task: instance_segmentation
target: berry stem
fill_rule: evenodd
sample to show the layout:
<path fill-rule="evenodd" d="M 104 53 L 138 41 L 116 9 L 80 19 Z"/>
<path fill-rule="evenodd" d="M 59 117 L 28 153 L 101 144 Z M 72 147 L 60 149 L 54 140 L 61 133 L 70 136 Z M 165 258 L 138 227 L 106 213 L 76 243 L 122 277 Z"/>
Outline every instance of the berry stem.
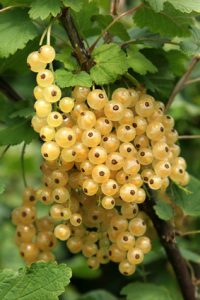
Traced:
<path fill-rule="evenodd" d="M 178 232 L 178 235 L 181 236 L 186 236 L 191 235 L 200 234 L 200 230 L 191 230 L 193 231 L 182 232 Z"/>
<path fill-rule="evenodd" d="M 0 156 L 0 160 L 1 160 L 9 149 L 11 145 L 7 145 L 2 152 Z"/>
<path fill-rule="evenodd" d="M 113 17 L 114 16 L 118 15 L 118 9 L 120 2 L 120 0 L 112 0 L 111 2 L 110 13 Z"/>
<path fill-rule="evenodd" d="M 23 182 L 26 189 L 27 186 L 27 182 L 25 174 L 25 163 L 24 159 L 25 157 L 26 143 L 24 142 L 22 147 L 21 156 L 21 166 L 22 174 Z"/>
<path fill-rule="evenodd" d="M 198 78 L 194 78 L 189 80 L 185 82 L 185 85 L 189 85 L 195 83 L 200 82 L 200 77 L 196 77 Z"/>
<path fill-rule="evenodd" d="M 62 12 L 61 19 L 63 26 L 64 27 L 66 31 L 74 51 L 74 54 L 82 70 L 89 71 L 94 64 L 93 60 L 92 59 L 81 38 L 75 25 L 72 17 L 70 13 L 70 9 L 69 8 L 65 8 Z"/>
<path fill-rule="evenodd" d="M 173 90 L 166 105 L 166 107 L 165 111 L 167 111 L 170 107 L 174 100 L 177 94 L 184 88 L 185 84 L 190 76 L 197 63 L 198 63 L 200 59 L 200 55 L 198 55 L 194 57 L 189 65 L 188 69 L 187 70 L 180 80 L 178 81 Z"/>
<path fill-rule="evenodd" d="M 0 91 L 4 94 L 11 100 L 16 102 L 19 101 L 23 100 L 23 99 L 8 83 L 3 79 L 4 78 L 0 76 Z"/>
<path fill-rule="evenodd" d="M 165 250 L 169 260 L 173 268 L 183 296 L 184 300 L 196 300 L 195 292 L 195 287 L 192 281 L 191 275 L 188 268 L 187 263 L 181 254 L 176 242 L 176 233 L 174 229 L 170 223 L 160 219 L 155 212 L 154 207 L 156 203 L 155 194 L 149 190 L 150 197 L 142 204 L 140 206 L 142 210 L 146 212 L 151 219 L 157 232 L 161 242 Z"/>
<path fill-rule="evenodd" d="M 183 136 L 179 136 L 178 139 L 200 139 L 200 135 L 181 135 Z"/>
<path fill-rule="evenodd" d="M 89 49 L 90 53 L 93 51 L 97 44 L 110 28 L 117 22 L 122 18 L 133 13 L 142 7 L 144 5 L 143 3 L 130 9 L 126 11 L 114 18 L 112 22 L 103 30 L 99 36 L 95 41 L 90 47 Z"/>

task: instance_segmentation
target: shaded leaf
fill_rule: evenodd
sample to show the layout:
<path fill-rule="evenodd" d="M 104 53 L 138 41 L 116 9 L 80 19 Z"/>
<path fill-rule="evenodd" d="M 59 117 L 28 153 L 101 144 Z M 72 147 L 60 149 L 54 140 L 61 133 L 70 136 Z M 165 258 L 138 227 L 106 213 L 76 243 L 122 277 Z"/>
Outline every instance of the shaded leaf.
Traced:
<path fill-rule="evenodd" d="M 117 300 L 117 298 L 115 296 L 108 292 L 103 290 L 93 290 L 95 291 L 91 291 L 83 295 L 76 300 Z"/>
<path fill-rule="evenodd" d="M 83 0 L 62 0 L 63 4 L 67 7 L 69 7 L 73 10 L 77 12 L 80 11 L 83 5 Z"/>
<path fill-rule="evenodd" d="M 63 63 L 65 68 L 70 71 L 72 71 L 76 69 L 77 65 L 75 58 L 71 56 L 72 52 L 71 49 L 68 47 L 64 48 L 62 48 L 61 52 L 57 54 L 55 59 L 58 61 L 62 62 Z"/>
<path fill-rule="evenodd" d="M 168 0 L 146 0 L 146 2 L 148 2 L 150 6 L 155 10 L 153 11 L 159 12 L 163 10 L 164 6 L 164 3 Z"/>
<path fill-rule="evenodd" d="M 36 28 L 30 20 L 27 15 L 27 10 L 16 9 L 15 10 L 11 10 L 3 13 L 2 15 L 1 13 L 0 24 L 0 56 L 3 57 L 7 57 L 11 54 L 13 54 L 19 49 L 20 49 L 24 48 L 27 42 L 35 38 L 37 34 L 37 32 Z"/>
<path fill-rule="evenodd" d="M 50 16 L 50 15 L 55 17 L 60 11 L 61 5 L 61 1 L 59 0 L 34 0 L 31 5 L 31 9 L 29 10 L 29 14 L 32 19 L 36 19 L 39 18 L 43 20 Z"/>
<path fill-rule="evenodd" d="M 155 204 L 154 209 L 159 218 L 163 220 L 170 220 L 173 216 L 173 209 L 171 205 L 166 202 L 162 200 L 158 200 L 156 203 L 156 206 Z"/>
<path fill-rule="evenodd" d="M 184 13 L 191 13 L 192 11 L 199 12 L 200 12 L 200 1 L 198 0 L 167 0 L 169 2 L 173 5 L 175 9 L 179 10 Z"/>

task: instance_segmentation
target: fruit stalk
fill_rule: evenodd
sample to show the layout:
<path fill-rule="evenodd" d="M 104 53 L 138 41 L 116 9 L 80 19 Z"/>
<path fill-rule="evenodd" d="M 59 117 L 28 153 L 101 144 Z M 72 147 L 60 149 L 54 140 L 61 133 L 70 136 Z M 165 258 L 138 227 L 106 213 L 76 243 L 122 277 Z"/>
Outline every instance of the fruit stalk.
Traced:
<path fill-rule="evenodd" d="M 170 262 L 172 266 L 181 290 L 184 300 L 196 300 L 195 291 L 195 287 L 192 282 L 191 276 L 185 260 L 182 256 L 178 247 L 176 243 L 176 236 L 175 231 L 170 223 L 160 219 L 156 214 L 154 209 L 155 203 L 155 197 L 149 189 L 149 197 L 144 203 L 139 206 L 151 219 L 160 239 L 161 243 L 163 246 Z"/>

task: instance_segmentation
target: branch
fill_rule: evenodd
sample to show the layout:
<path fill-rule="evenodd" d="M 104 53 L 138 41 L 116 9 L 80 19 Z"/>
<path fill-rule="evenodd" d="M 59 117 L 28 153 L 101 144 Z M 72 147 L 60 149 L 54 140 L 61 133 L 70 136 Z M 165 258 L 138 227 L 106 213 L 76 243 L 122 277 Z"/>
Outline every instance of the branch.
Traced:
<path fill-rule="evenodd" d="M 167 104 L 166 107 L 165 111 L 167 111 L 173 102 L 177 94 L 184 88 L 185 84 L 186 83 L 194 68 L 200 59 L 200 55 L 196 55 L 192 60 L 186 72 L 182 77 L 177 83 L 174 88 L 170 96 Z"/>
<path fill-rule="evenodd" d="M 92 52 L 97 44 L 100 40 L 112 26 L 122 18 L 128 15 L 133 13 L 142 7 L 144 5 L 143 3 L 130 9 L 124 12 L 115 18 L 113 20 L 101 33 L 94 43 L 93 43 L 89 49 L 90 53 Z"/>
<path fill-rule="evenodd" d="M 74 54 L 82 70 L 87 71 L 89 71 L 94 64 L 89 52 L 88 51 L 85 47 L 83 42 L 79 34 L 75 25 L 72 17 L 70 13 L 70 9 L 69 8 L 65 8 L 62 12 L 61 19 L 63 25 L 66 31 L 74 51 Z"/>
<path fill-rule="evenodd" d="M 112 0 L 111 2 L 111 6 L 110 13 L 112 16 L 116 16 L 118 13 L 118 8 L 120 0 Z"/>
<path fill-rule="evenodd" d="M 185 82 L 185 85 L 189 85 L 195 83 L 200 82 L 200 77 L 196 77 L 198 78 L 194 78 L 189 80 Z"/>
<path fill-rule="evenodd" d="M 177 137 L 179 138 L 177 139 L 200 139 L 200 135 L 181 135 Z"/>
<path fill-rule="evenodd" d="M 183 296 L 184 300 L 197 300 L 195 296 L 195 288 L 192 282 L 192 280 L 185 260 L 182 256 L 177 246 L 175 238 L 175 232 L 173 228 L 170 223 L 162 220 L 157 216 L 154 210 L 155 200 L 153 194 L 151 193 L 150 197 L 142 204 L 140 206 L 147 214 L 151 219 L 156 229 L 161 242 L 165 250 L 169 260 L 173 268 Z"/>
<path fill-rule="evenodd" d="M 4 94 L 11 100 L 15 101 L 15 102 L 23 100 L 23 98 L 8 84 L 1 76 L 0 78 L 0 91 Z"/>

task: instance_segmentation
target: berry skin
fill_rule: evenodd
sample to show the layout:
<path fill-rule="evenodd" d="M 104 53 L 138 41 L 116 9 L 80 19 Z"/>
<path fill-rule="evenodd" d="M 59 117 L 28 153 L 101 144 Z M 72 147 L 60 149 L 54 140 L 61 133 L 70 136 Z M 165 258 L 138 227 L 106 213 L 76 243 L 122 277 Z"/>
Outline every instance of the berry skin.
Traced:
<path fill-rule="evenodd" d="M 130 157 L 128 160 L 127 158 L 124 162 L 123 169 L 126 174 L 134 176 L 139 172 L 140 168 L 140 164 L 138 160 L 134 158 L 131 159 Z"/>
<path fill-rule="evenodd" d="M 46 87 L 47 87 L 53 83 L 54 79 L 53 73 L 50 70 L 46 69 L 41 71 L 37 74 L 36 80 L 38 85 L 43 88 Z"/>
<path fill-rule="evenodd" d="M 55 58 L 55 51 L 53 47 L 49 45 L 43 45 L 38 51 L 39 55 L 37 56 L 39 56 L 39 60 L 43 63 L 48 64 L 46 63 L 51 63 Z"/>
<path fill-rule="evenodd" d="M 61 96 L 61 91 L 59 87 L 55 85 L 52 84 L 52 85 L 45 87 L 43 92 L 44 98 L 47 102 L 54 103 L 60 100 Z"/>
<path fill-rule="evenodd" d="M 87 102 L 90 108 L 94 109 L 95 110 L 99 110 L 103 109 L 108 100 L 106 93 L 103 90 L 97 89 L 94 90 L 89 92 L 89 94 L 87 96 Z"/>
<path fill-rule="evenodd" d="M 90 147 L 95 147 L 100 144 L 101 139 L 101 135 L 99 131 L 95 129 L 88 129 L 90 130 L 85 130 L 82 135 L 82 142 L 85 146 Z"/>
<path fill-rule="evenodd" d="M 16 230 L 16 234 L 17 238 L 21 241 L 19 242 L 32 242 L 32 241 L 36 234 L 36 230 L 33 224 L 29 224 L 31 225 L 18 225 Z"/>
<path fill-rule="evenodd" d="M 71 147 L 75 144 L 76 140 L 76 136 L 74 130 L 70 128 L 63 127 L 59 129 L 58 129 L 55 135 L 55 140 L 58 145 L 63 148 L 69 148 Z"/>
<path fill-rule="evenodd" d="M 46 68 L 46 63 L 42 63 L 39 58 L 39 55 L 37 51 L 36 51 L 34 52 L 33 52 L 29 54 L 27 59 L 27 63 L 30 68 L 32 72 L 39 72 Z"/>
<path fill-rule="evenodd" d="M 102 117 L 98 118 L 100 119 L 97 119 L 95 126 L 96 129 L 103 135 L 107 135 L 112 131 L 113 125 L 111 121 L 106 118 Z"/>
<path fill-rule="evenodd" d="M 124 112 L 124 107 L 120 102 L 112 100 L 113 101 L 110 101 L 105 105 L 104 110 L 105 115 L 109 120 L 114 121 L 118 121 L 123 118 Z"/>
<path fill-rule="evenodd" d="M 42 127 L 46 125 L 47 125 L 47 123 L 46 118 L 40 118 L 36 115 L 34 116 L 33 117 L 31 121 L 31 124 L 34 130 L 35 131 L 39 133 Z"/>
<path fill-rule="evenodd" d="M 90 179 L 86 179 L 83 183 L 82 187 L 83 189 L 83 191 L 86 195 L 91 196 L 95 195 L 97 193 L 98 189 L 98 185 L 94 180 Z"/>
<path fill-rule="evenodd" d="M 154 165 L 154 169 L 156 174 L 157 175 L 161 177 L 166 177 L 170 176 L 171 172 L 171 164 L 167 161 L 159 161 Z"/>
<path fill-rule="evenodd" d="M 109 169 L 113 171 L 117 171 L 121 169 L 123 167 L 124 163 L 124 159 L 122 155 L 118 152 L 114 152 L 110 153 L 107 157 L 106 164 Z"/>
<path fill-rule="evenodd" d="M 36 111 L 37 116 L 41 118 L 47 117 L 49 113 L 50 113 L 52 108 L 51 104 L 47 102 L 44 100 L 39 100 L 35 102 L 34 107 L 34 108 Z"/>
<path fill-rule="evenodd" d="M 93 257 L 89 257 L 87 261 L 87 264 L 89 268 L 93 270 L 97 270 L 98 269 L 100 265 L 98 260 L 95 256 Z"/>
<path fill-rule="evenodd" d="M 102 147 L 98 146 L 98 147 L 93 148 L 89 151 L 88 156 L 89 161 L 93 164 L 101 164 L 105 162 L 107 158 L 107 154 L 106 150 Z"/>
<path fill-rule="evenodd" d="M 52 197 L 56 203 L 65 203 L 70 199 L 70 195 L 68 190 L 64 187 L 59 187 L 55 188 L 52 192 Z"/>
<path fill-rule="evenodd" d="M 72 110 L 74 106 L 74 100 L 72 98 L 68 97 L 65 97 L 61 99 L 59 103 L 59 107 L 62 112 L 66 113 L 70 113 Z"/>
<path fill-rule="evenodd" d="M 148 95 L 145 95 L 139 98 L 141 99 L 136 103 L 135 108 L 136 113 L 141 117 L 149 117 L 153 114 L 154 110 L 154 101 L 153 97 L 152 97 Z"/>
<path fill-rule="evenodd" d="M 132 219 L 137 216 L 138 212 L 139 208 L 138 210 L 138 205 L 135 203 L 123 203 L 123 205 L 121 207 L 121 213 L 124 218 L 128 219 Z"/>
<path fill-rule="evenodd" d="M 154 158 L 155 158 L 159 160 L 164 160 L 168 158 L 170 153 L 170 150 L 168 145 L 166 144 L 168 143 L 162 142 L 157 142 L 153 145 L 152 150 L 153 154 Z"/>
<path fill-rule="evenodd" d="M 82 222 L 82 216 L 80 215 L 81 214 L 75 213 L 71 215 L 70 220 L 71 225 L 72 225 L 76 227 L 76 226 L 80 226 Z"/>
<path fill-rule="evenodd" d="M 38 234 L 37 239 L 37 245 L 39 249 L 43 251 L 47 251 L 54 248 L 56 244 L 56 239 L 53 233 L 53 232 L 48 231 L 46 232 L 42 231 Z"/>
<path fill-rule="evenodd" d="M 76 157 L 76 153 L 73 147 L 69 147 L 71 148 L 66 148 L 62 149 L 61 154 L 61 160 L 67 163 L 70 163 L 75 161 Z"/>
<path fill-rule="evenodd" d="M 101 142 L 101 146 L 108 152 L 106 153 L 115 152 L 119 147 L 120 143 L 116 135 L 112 133 L 111 133 L 108 135 L 103 137 Z"/>
<path fill-rule="evenodd" d="M 141 148 L 138 152 L 138 156 L 137 156 L 139 161 L 141 165 L 147 165 L 151 164 L 153 160 L 153 156 L 152 152 L 150 148 Z"/>
<path fill-rule="evenodd" d="M 87 98 L 88 95 L 90 91 L 90 89 L 85 87 L 77 86 L 76 86 L 72 92 L 72 97 L 78 102 L 84 102 Z"/>
<path fill-rule="evenodd" d="M 130 264 L 135 265 L 139 264 L 143 261 L 144 257 L 144 255 L 141 249 L 137 248 L 133 248 L 129 250 L 127 254 L 127 258 Z"/>
<path fill-rule="evenodd" d="M 129 233 L 131 232 L 126 231 L 124 232 L 119 233 L 118 237 L 117 235 L 116 243 L 119 248 L 120 249 L 125 251 L 130 249 L 134 247 L 135 241 L 134 236 Z"/>
<path fill-rule="evenodd" d="M 91 111 L 85 111 L 83 112 L 79 115 L 79 116 L 77 120 L 78 125 L 80 128 L 80 129 L 84 130 L 91 129 L 96 123 L 96 118 L 95 114 Z"/>
<path fill-rule="evenodd" d="M 124 260 L 120 262 L 119 265 L 119 271 L 122 275 L 129 276 L 135 273 L 135 269 L 136 269 L 134 264 L 129 264 L 131 263 L 127 260 Z"/>
<path fill-rule="evenodd" d="M 58 127 L 62 124 L 63 120 L 62 115 L 58 112 L 54 112 L 56 111 L 52 112 L 48 115 L 47 120 L 47 124 L 51 127 Z"/>
<path fill-rule="evenodd" d="M 144 254 L 149 253 L 151 249 L 151 242 L 149 238 L 145 236 L 141 236 L 143 237 L 139 237 L 136 241 L 135 246 L 140 249 L 141 249 Z"/>
<path fill-rule="evenodd" d="M 149 139 L 154 140 L 152 141 L 157 141 L 161 140 L 165 133 L 165 131 L 164 127 L 162 123 L 157 121 L 152 121 L 152 122 L 148 124 L 146 131 L 146 133 Z"/>
<path fill-rule="evenodd" d="M 119 188 L 119 187 L 116 181 L 112 179 L 109 179 L 109 180 L 101 185 L 101 190 L 104 195 L 108 196 L 112 196 L 116 194 L 118 192 Z"/>
<path fill-rule="evenodd" d="M 126 202 L 135 202 L 137 199 L 138 189 L 135 185 L 128 183 L 126 184 L 124 184 L 120 189 L 120 197 Z"/>
<path fill-rule="evenodd" d="M 157 176 L 158 175 L 154 175 L 150 177 L 148 181 L 148 184 L 151 189 L 156 190 L 160 189 L 162 185 L 162 181 L 161 177 Z"/>
<path fill-rule="evenodd" d="M 133 88 L 129 88 L 129 90 L 128 88 L 131 100 L 131 107 L 135 106 L 135 105 L 139 99 L 139 93 Z"/>
<path fill-rule="evenodd" d="M 147 126 L 147 122 L 146 119 L 140 116 L 135 116 L 133 121 L 132 125 L 135 129 L 136 131 L 136 135 L 141 135 L 145 133 L 146 131 Z"/>
<path fill-rule="evenodd" d="M 34 243 L 24 243 L 20 245 L 19 249 L 21 257 L 23 257 L 24 260 L 29 264 L 30 264 L 36 261 L 38 256 L 39 252 L 37 245 Z"/>
<path fill-rule="evenodd" d="M 132 141 L 135 137 L 136 136 L 136 132 L 134 127 L 128 124 L 123 124 L 118 127 L 116 132 L 117 134 L 118 139 L 122 142 L 128 143 Z"/>
<path fill-rule="evenodd" d="M 64 241 L 68 240 L 71 234 L 71 232 L 70 227 L 64 224 L 60 224 L 56 226 L 54 230 L 54 234 L 57 239 Z"/>
<path fill-rule="evenodd" d="M 79 253 L 82 249 L 82 242 L 81 238 L 76 236 L 73 236 L 68 239 L 66 244 L 68 249 L 71 251 L 69 252 L 76 254 L 74 253 Z"/>
<path fill-rule="evenodd" d="M 40 138 L 44 141 L 48 142 L 53 140 L 55 136 L 55 129 L 49 126 L 45 126 L 41 128 L 40 133 Z"/>
<path fill-rule="evenodd" d="M 115 204 L 115 199 L 113 197 L 109 196 L 105 196 L 105 198 L 104 196 L 101 202 L 102 206 L 102 207 L 106 209 L 110 209 L 114 208 Z"/>
<path fill-rule="evenodd" d="M 39 100 L 43 99 L 43 88 L 39 86 L 36 86 L 34 89 L 33 93 L 35 98 L 37 99 L 35 100 Z"/>
<path fill-rule="evenodd" d="M 105 165 L 102 164 L 95 166 L 92 171 L 92 177 L 94 181 L 98 183 L 102 183 L 107 182 L 108 178 L 109 180 L 110 175 L 110 171 L 108 167 Z"/>
<path fill-rule="evenodd" d="M 112 262 L 119 263 L 124 260 L 125 260 L 126 256 L 126 251 L 124 251 L 118 248 L 118 247 L 114 242 L 109 248 L 109 257 Z"/>
<path fill-rule="evenodd" d="M 57 144 L 57 143 L 50 141 L 52 142 L 46 142 L 42 145 L 41 150 L 42 155 L 44 158 L 45 159 L 49 161 L 53 161 L 57 159 L 58 158 L 60 153 L 60 149 L 58 145 Z"/>
<path fill-rule="evenodd" d="M 137 151 L 133 145 L 132 143 L 121 143 L 120 147 L 119 148 L 119 152 L 123 157 L 128 158 L 132 158 L 135 154 L 136 156 Z"/>
<path fill-rule="evenodd" d="M 140 236 L 144 235 L 144 234 L 146 231 L 146 225 L 143 219 L 142 219 L 138 217 L 134 218 L 129 222 L 129 224 L 128 228 L 130 232 L 132 235 L 137 237 Z"/>
<path fill-rule="evenodd" d="M 124 88 L 119 88 L 115 90 L 112 95 L 112 100 L 114 100 L 120 102 L 125 108 L 130 107 L 131 107 L 132 103 L 132 99 L 130 95 L 130 91 L 128 89 Z"/>

